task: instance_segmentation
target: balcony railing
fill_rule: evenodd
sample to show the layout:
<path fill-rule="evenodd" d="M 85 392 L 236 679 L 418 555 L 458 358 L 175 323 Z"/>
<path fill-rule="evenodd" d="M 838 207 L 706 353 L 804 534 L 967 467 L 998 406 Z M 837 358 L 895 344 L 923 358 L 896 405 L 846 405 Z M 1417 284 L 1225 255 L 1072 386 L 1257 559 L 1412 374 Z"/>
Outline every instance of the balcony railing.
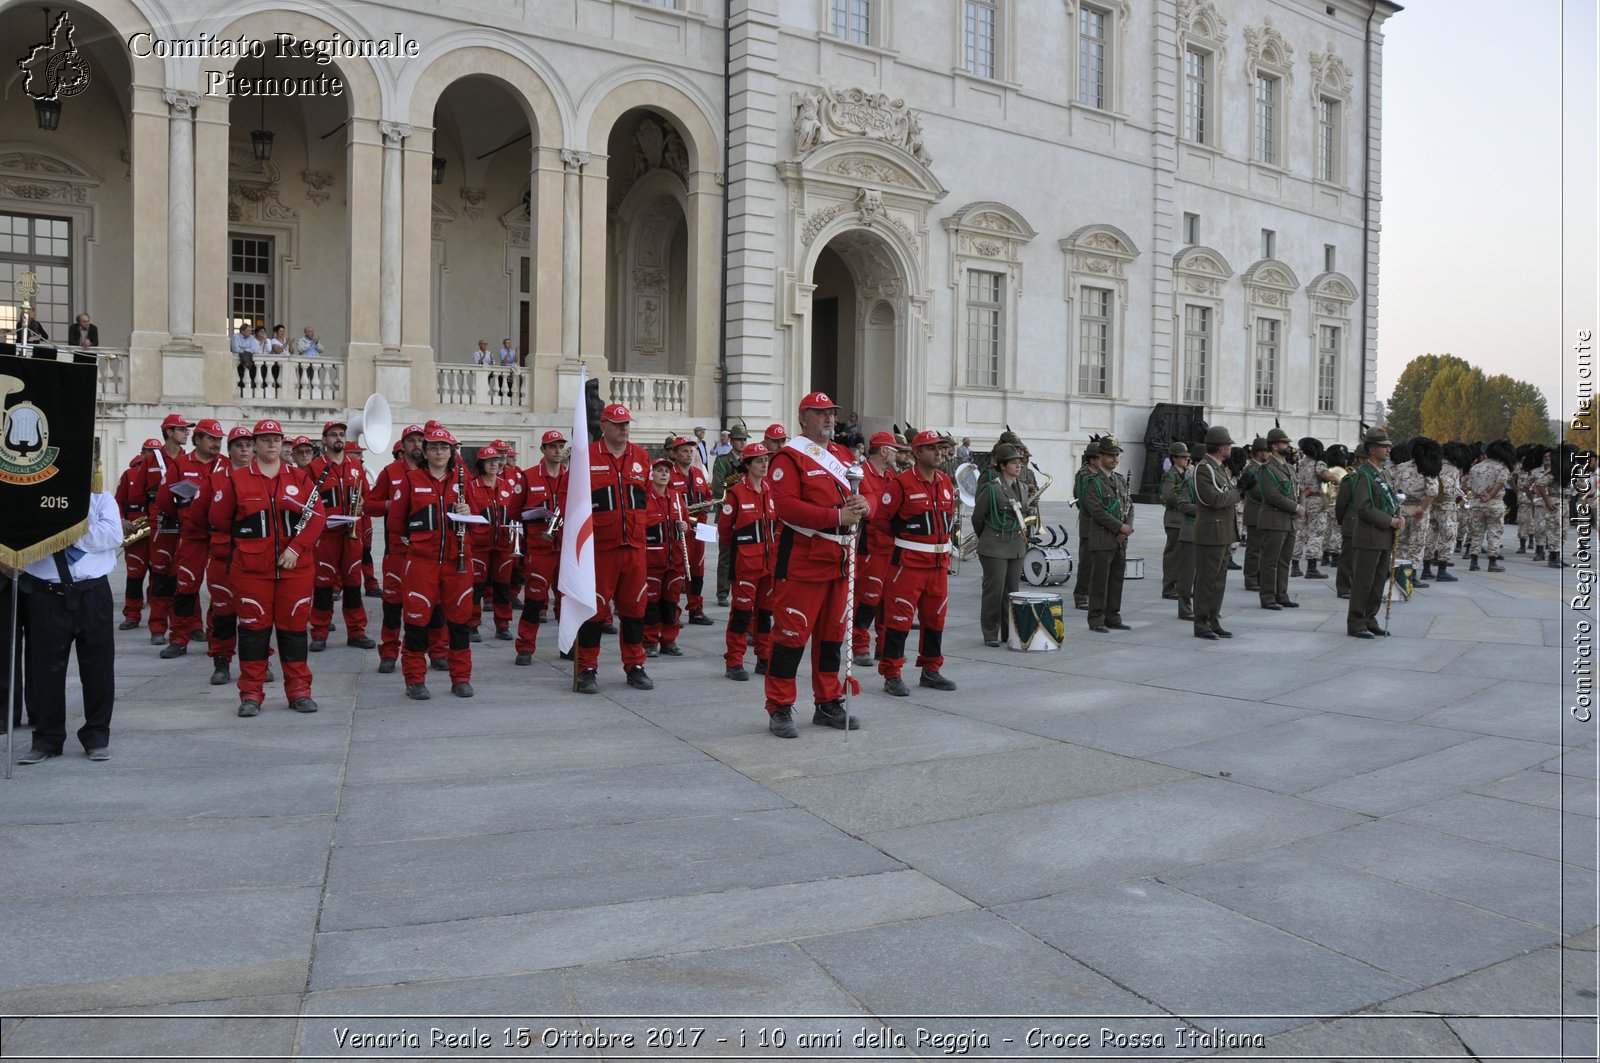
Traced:
<path fill-rule="evenodd" d="M 633 412 L 682 413 L 688 408 L 689 378 L 685 376 L 639 376 L 613 373 L 610 377 L 610 402 L 626 404 Z"/>
<path fill-rule="evenodd" d="M 281 357 L 256 355 L 253 367 L 235 364 L 234 370 L 237 375 L 239 396 L 242 400 L 290 403 L 318 403 L 336 405 L 342 401 L 342 381 L 344 365 L 341 361 L 329 358 Z"/>
<path fill-rule="evenodd" d="M 98 355 L 98 375 L 97 398 L 100 402 L 127 402 L 129 398 L 129 351 L 125 348 L 101 348 L 87 348 Z"/>
<path fill-rule="evenodd" d="M 481 406 L 515 408 L 527 408 L 527 373 L 521 367 L 509 367 L 466 365 L 437 365 L 437 397 L 442 406 Z"/>

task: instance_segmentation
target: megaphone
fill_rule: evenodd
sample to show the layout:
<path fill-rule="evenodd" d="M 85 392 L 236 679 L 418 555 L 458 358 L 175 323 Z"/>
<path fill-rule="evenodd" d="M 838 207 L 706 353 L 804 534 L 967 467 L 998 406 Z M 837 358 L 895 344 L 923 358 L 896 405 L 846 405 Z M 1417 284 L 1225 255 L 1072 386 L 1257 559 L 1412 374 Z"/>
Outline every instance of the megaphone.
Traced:
<path fill-rule="evenodd" d="M 358 443 L 377 465 L 376 473 L 391 460 L 390 449 L 393 443 L 394 429 L 391 411 L 386 399 L 380 393 L 374 393 L 366 401 L 361 411 L 350 418 L 347 428 L 347 438 Z"/>

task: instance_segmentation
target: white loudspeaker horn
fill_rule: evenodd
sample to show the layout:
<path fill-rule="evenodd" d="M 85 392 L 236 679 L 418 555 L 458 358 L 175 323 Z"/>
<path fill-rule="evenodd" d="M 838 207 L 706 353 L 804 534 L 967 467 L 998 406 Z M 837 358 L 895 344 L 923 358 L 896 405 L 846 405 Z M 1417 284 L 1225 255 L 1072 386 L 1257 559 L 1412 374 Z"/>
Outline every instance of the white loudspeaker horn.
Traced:
<path fill-rule="evenodd" d="M 975 503 L 975 495 L 978 488 L 981 474 L 976 464 L 970 462 L 959 465 L 956 470 L 953 478 L 958 490 L 961 504 L 968 510 L 974 509 Z"/>
<path fill-rule="evenodd" d="M 364 454 L 381 469 L 391 460 L 390 449 L 393 445 L 394 429 L 391 411 L 386 399 L 380 393 L 373 393 L 360 411 L 350 418 L 347 428 L 347 439 L 360 443 Z"/>

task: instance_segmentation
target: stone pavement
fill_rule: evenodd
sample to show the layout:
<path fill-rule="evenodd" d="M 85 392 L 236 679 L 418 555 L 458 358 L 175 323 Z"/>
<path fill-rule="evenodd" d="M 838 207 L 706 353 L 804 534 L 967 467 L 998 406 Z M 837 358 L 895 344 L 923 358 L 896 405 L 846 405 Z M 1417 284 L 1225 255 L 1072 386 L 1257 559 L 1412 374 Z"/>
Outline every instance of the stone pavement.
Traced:
<path fill-rule="evenodd" d="M 0 883 L 14 904 L 0 1002 L 4 1056 L 442 1058 L 504 1054 L 503 1029 L 529 1026 L 537 1058 L 844 1055 L 945 1058 L 958 1042 L 929 1040 L 878 1053 L 850 1047 L 856 1029 L 973 1031 L 972 1056 L 1207 1055 L 1221 1046 L 1274 1058 L 1594 1058 L 1594 1021 L 1596 998 L 1596 734 L 1567 715 L 1562 685 L 1572 653 L 1559 573 L 1511 553 L 1506 574 L 1468 574 L 1394 606 L 1391 640 L 1350 641 L 1330 582 L 1291 581 L 1299 611 L 1262 612 L 1232 574 L 1225 611 L 1232 642 L 1200 643 L 1159 597 L 1160 533 L 1147 518 L 1134 540 L 1149 577 L 1127 585 L 1129 632 L 1094 636 L 1067 599 L 1068 649 L 1053 655 L 984 648 L 976 630 L 977 564 L 956 578 L 946 671 L 961 689 L 889 699 L 867 675 L 858 733 L 803 726 L 796 742 L 767 735 L 759 685 L 721 679 L 722 626 L 685 629 L 685 658 L 651 660 L 654 692 L 627 689 L 608 638 L 599 698 L 573 695 L 549 625 L 533 668 L 513 668 L 511 643 L 476 646 L 474 700 L 454 700 L 437 672 L 432 702 L 405 701 L 399 676 L 375 675 L 375 653 L 333 646 L 313 659 L 320 714 L 292 714 L 276 694 L 258 719 L 237 719 L 234 688 L 209 688 L 204 654 L 162 662 L 142 631 L 119 633 L 112 762 L 92 765 L 78 752 L 15 772 L 0 809 Z M 622 1016 L 748 1016 L 694 1023 L 731 1037 L 690 1050 L 596 1048 L 595 1032 L 645 1026 Z M 429 1029 L 493 1031 L 492 1047 L 429 1046 Z M 843 1047 L 797 1050 L 803 1030 L 844 1029 Z M 544 1029 L 588 1032 L 563 1054 L 537 1042 Z M 1041 1027 L 1045 1047 L 1025 1050 L 1027 1027 Z"/>

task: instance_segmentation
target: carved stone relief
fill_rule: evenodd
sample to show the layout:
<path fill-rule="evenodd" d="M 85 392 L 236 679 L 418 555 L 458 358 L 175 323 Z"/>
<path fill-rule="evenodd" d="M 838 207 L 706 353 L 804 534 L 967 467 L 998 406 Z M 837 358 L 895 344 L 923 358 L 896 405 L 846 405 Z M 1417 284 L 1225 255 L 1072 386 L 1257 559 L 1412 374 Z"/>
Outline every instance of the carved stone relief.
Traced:
<path fill-rule="evenodd" d="M 1279 70 L 1286 76 L 1290 76 L 1294 49 L 1287 43 L 1268 16 L 1260 29 L 1247 27 L 1244 31 L 1248 68 L 1252 75 L 1256 67 L 1265 66 Z"/>
<path fill-rule="evenodd" d="M 481 217 L 482 209 L 487 197 L 487 190 L 483 188 L 463 187 L 458 192 L 464 204 L 463 212 L 469 220 L 476 221 Z"/>
<path fill-rule="evenodd" d="M 1180 26 L 1185 27 L 1191 35 L 1216 42 L 1224 39 L 1228 21 L 1219 14 L 1212 0 L 1179 0 L 1178 11 Z"/>
<path fill-rule="evenodd" d="M 908 108 L 903 99 L 892 99 L 885 93 L 874 93 L 860 88 L 842 89 L 830 87 L 803 93 L 792 93 L 795 154 L 800 156 L 823 144 L 846 138 L 862 137 L 884 141 L 904 149 L 924 165 L 931 165 L 933 160 L 924 143 L 920 118 Z"/>
<path fill-rule="evenodd" d="M 632 138 L 633 154 L 627 174 L 619 184 L 622 197 L 641 178 L 654 169 L 665 169 L 675 174 L 687 184 L 689 159 L 686 145 L 680 133 L 668 121 L 654 115 L 647 115 L 639 120 Z"/>
<path fill-rule="evenodd" d="M 1353 81 L 1350 68 L 1333 50 L 1333 44 L 1330 42 L 1326 53 L 1313 52 L 1309 55 L 1313 81 L 1313 92 L 1319 95 L 1330 95 L 1346 99 L 1350 98 Z"/>
<path fill-rule="evenodd" d="M 306 199 L 315 204 L 320 205 L 326 202 L 330 194 L 329 190 L 334 182 L 334 174 L 329 171 L 319 171 L 307 170 L 302 172 L 302 179 L 306 187 Z"/>

